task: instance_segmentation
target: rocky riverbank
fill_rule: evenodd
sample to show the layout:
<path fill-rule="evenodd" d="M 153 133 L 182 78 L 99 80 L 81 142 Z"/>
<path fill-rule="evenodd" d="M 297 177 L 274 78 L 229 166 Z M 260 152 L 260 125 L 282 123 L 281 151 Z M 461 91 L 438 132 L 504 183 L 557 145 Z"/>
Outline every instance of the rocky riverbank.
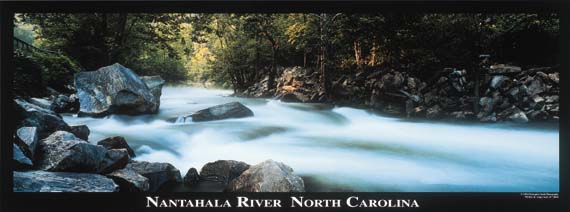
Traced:
<path fill-rule="evenodd" d="M 559 120 L 559 72 L 557 67 L 545 67 L 524 69 L 520 67 L 500 64 L 490 66 L 487 72 L 481 74 L 479 82 L 465 70 L 446 68 L 430 79 L 424 80 L 402 71 L 391 69 L 372 71 L 363 71 L 351 74 L 346 74 L 334 80 L 328 97 L 320 86 L 318 73 L 298 67 L 287 68 L 283 70 L 280 76 L 276 81 L 276 88 L 271 89 L 267 88 L 267 79 L 257 83 L 238 95 L 250 97 L 273 97 L 285 102 L 300 102 L 307 103 L 324 102 L 333 104 L 371 108 L 384 113 L 402 117 L 434 120 L 438 119 L 489 122 L 510 121 L 520 123 L 532 122 L 555 121 Z M 477 89 L 480 96 L 475 95 Z"/>
<path fill-rule="evenodd" d="M 172 185 L 199 186 L 203 184 L 213 183 L 218 186 L 206 191 L 275 192 L 304 191 L 303 179 L 293 174 L 291 167 L 281 163 L 269 160 L 253 166 L 242 162 L 221 160 L 206 164 L 199 173 L 195 168 L 191 168 L 183 179 L 179 170 L 170 163 L 161 163 L 136 160 L 136 155 L 126 139 L 120 136 L 112 136 L 99 141 L 89 141 L 90 130 L 86 125 L 70 126 L 64 121 L 59 113 L 74 113 L 87 116 L 100 117 L 112 114 L 126 114 L 131 115 L 156 113 L 160 105 L 161 88 L 164 82 L 159 76 L 139 77 L 131 70 L 119 64 L 114 64 L 95 71 L 79 73 L 75 77 L 75 88 L 77 93 L 66 95 L 53 91 L 51 96 L 43 98 L 18 98 L 13 101 L 18 120 L 13 147 L 14 191 L 20 192 L 156 192 Z M 201 110 L 187 117 L 191 121 L 206 121 L 253 116 L 253 111 L 238 102 L 233 102 Z"/>

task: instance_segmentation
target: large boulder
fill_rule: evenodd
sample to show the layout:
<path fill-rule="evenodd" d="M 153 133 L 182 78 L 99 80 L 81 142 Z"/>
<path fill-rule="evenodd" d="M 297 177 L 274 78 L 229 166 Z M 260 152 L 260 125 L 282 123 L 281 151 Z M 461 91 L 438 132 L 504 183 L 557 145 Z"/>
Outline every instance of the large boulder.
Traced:
<path fill-rule="evenodd" d="M 119 169 L 121 170 L 116 170 L 111 173 L 107 174 L 106 176 L 114 180 L 117 185 L 118 183 L 120 192 L 145 192 L 149 190 L 149 179 L 139 174 L 132 169 Z"/>
<path fill-rule="evenodd" d="M 200 180 L 209 181 L 213 181 L 221 184 L 225 186 L 231 181 L 239 176 L 246 170 L 251 166 L 246 163 L 238 161 L 230 160 L 219 160 L 217 161 L 208 163 L 203 166 L 200 172 Z"/>
<path fill-rule="evenodd" d="M 104 176 L 96 174 L 80 173 L 58 172 L 35 171 L 21 172 L 15 171 L 13 174 L 13 188 L 14 192 L 117 192 L 118 187 L 112 180 Z"/>
<path fill-rule="evenodd" d="M 136 156 L 134 151 L 128 144 L 124 137 L 119 136 L 115 136 L 113 137 L 109 137 L 104 139 L 97 142 L 97 145 L 101 145 L 109 150 L 114 149 L 126 149 L 130 157 L 134 157 Z"/>
<path fill-rule="evenodd" d="M 95 71 L 76 73 L 74 83 L 77 90 L 77 94 L 80 104 L 79 115 L 98 116 L 102 116 L 110 114 L 138 114 L 157 113 L 159 106 L 149 88 L 142 79 L 131 70 L 117 63 L 112 65 L 103 67 Z"/>
<path fill-rule="evenodd" d="M 145 84 L 146 84 L 150 91 L 153 97 L 152 101 L 156 104 L 160 106 L 160 99 L 162 92 L 161 93 L 162 88 L 165 83 L 165 82 L 160 76 L 156 75 L 157 76 L 142 76 L 141 78 Z"/>
<path fill-rule="evenodd" d="M 14 104 L 16 111 L 17 118 L 20 120 L 19 126 L 24 127 L 36 127 L 39 139 L 44 138 L 48 136 L 52 133 L 56 131 L 68 131 L 72 128 L 64 122 L 61 116 L 54 112 L 30 103 L 23 99 L 15 99 Z"/>
<path fill-rule="evenodd" d="M 78 138 L 71 133 L 63 131 L 57 131 L 48 137 L 40 141 L 39 150 L 41 156 L 39 160 L 39 169 L 50 171 L 73 172 L 83 172 L 100 173 L 104 171 L 109 172 L 114 168 L 122 168 L 121 163 L 124 163 L 124 157 L 128 155 L 125 149 L 122 154 L 109 153 L 103 146 L 90 144 L 88 142 Z"/>
<path fill-rule="evenodd" d="M 131 169 L 137 173 L 149 179 L 149 191 L 154 192 L 159 191 L 160 187 L 168 183 L 182 183 L 182 178 L 179 170 L 172 165 L 168 163 L 155 163 L 143 161 L 131 161 L 126 167 L 126 169 Z"/>
<path fill-rule="evenodd" d="M 192 121 L 196 122 L 207 121 L 218 120 L 232 118 L 240 118 L 252 116 L 254 115 L 252 111 L 248 108 L 242 104 L 238 102 L 231 102 L 224 104 L 215 106 L 205 109 L 198 111 L 191 115 Z"/>
<path fill-rule="evenodd" d="M 259 164 L 252 166 L 229 184 L 225 191 L 244 192 L 303 192 L 305 191 L 303 179 L 298 176 L 293 174 L 293 169 L 282 163 L 271 160 L 267 160 Z"/>

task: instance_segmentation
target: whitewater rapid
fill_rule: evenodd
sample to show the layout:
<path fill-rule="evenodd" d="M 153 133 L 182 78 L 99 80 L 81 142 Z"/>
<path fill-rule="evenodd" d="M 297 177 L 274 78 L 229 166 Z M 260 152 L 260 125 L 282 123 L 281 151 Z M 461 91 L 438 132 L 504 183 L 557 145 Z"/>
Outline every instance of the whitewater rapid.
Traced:
<path fill-rule="evenodd" d="M 64 115 L 65 121 L 71 124 L 87 124 L 91 131 L 89 141 L 94 143 L 108 136 L 123 136 L 137 153 L 135 160 L 172 163 L 184 175 L 190 167 L 201 168 L 205 163 L 217 160 L 236 160 L 254 164 L 270 159 L 282 162 L 292 167 L 296 174 L 303 176 L 306 180 L 309 191 L 407 191 L 418 192 L 449 191 L 473 192 L 484 191 L 519 192 L 523 191 L 554 192 L 559 190 L 559 134 L 557 126 L 539 127 L 523 127 L 512 124 L 460 124 L 408 121 L 397 118 L 384 117 L 364 110 L 345 107 L 332 107 L 320 104 L 284 103 L 276 100 L 229 97 L 232 91 L 179 86 L 163 87 L 159 113 L 154 115 L 128 116 L 114 115 L 103 118 L 93 118 Z M 184 115 L 212 106 L 237 100 L 254 111 L 254 117 L 206 122 L 177 124 L 173 122 L 177 116 Z"/>

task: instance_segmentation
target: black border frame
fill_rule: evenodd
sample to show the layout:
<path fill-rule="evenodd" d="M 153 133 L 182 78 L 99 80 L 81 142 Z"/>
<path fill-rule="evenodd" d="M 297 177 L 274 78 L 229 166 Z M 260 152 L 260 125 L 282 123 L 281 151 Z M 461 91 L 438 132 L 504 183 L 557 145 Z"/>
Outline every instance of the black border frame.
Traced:
<path fill-rule="evenodd" d="M 15 126 L 10 124 L 13 119 L 10 89 L 14 71 L 12 54 L 13 14 L 19 12 L 69 12 L 73 13 L 102 12 L 142 12 L 146 13 L 171 12 L 344 12 L 355 12 L 362 13 L 387 11 L 410 12 L 480 12 L 487 13 L 510 12 L 514 13 L 533 12 L 554 12 L 560 14 L 561 50 L 560 57 L 560 70 L 570 70 L 570 3 L 561 0 L 547 1 L 463 1 L 459 2 L 447 1 L 301 1 L 235 1 L 164 1 L 158 2 L 144 1 L 58 2 L 0 2 L 1 53 L 0 62 L 0 95 L 1 99 L 0 110 L 0 149 L 1 165 L 0 188 L 1 194 L 0 211 L 29 211 L 33 210 L 56 211 L 142 211 L 199 210 L 218 211 L 218 208 L 146 208 L 145 196 L 157 196 L 157 194 L 133 193 L 20 193 L 12 192 L 12 172 L 10 168 L 12 153 L 11 141 Z M 247 193 L 243 194 L 229 193 L 160 193 L 162 198 L 175 197 L 180 198 L 229 199 L 233 204 L 236 196 L 246 196 L 253 198 L 282 199 L 287 206 L 290 196 L 303 196 L 307 198 L 342 199 L 355 195 L 362 199 L 369 198 L 377 199 L 384 198 L 416 199 L 420 204 L 420 208 L 307 208 L 303 210 L 322 211 L 365 210 L 370 211 L 386 210 L 409 211 L 413 210 L 444 211 L 570 211 L 570 194 L 568 176 L 568 154 L 568 130 L 567 103 L 570 98 L 561 98 L 560 123 L 559 158 L 560 184 L 559 199 L 543 200 L 524 199 L 519 192 L 420 192 L 312 193 Z M 284 207 L 282 208 L 228 208 L 224 210 L 261 210 L 297 211 L 301 209 Z M 567 93 L 568 85 L 561 83 L 561 96 Z M 560 71 L 562 81 L 566 83 L 568 72 Z"/>

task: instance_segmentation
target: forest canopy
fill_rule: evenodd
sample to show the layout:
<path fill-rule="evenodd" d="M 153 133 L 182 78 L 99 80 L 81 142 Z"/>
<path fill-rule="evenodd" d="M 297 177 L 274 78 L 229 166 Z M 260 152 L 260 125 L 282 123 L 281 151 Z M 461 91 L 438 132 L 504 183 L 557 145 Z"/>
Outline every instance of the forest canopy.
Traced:
<path fill-rule="evenodd" d="M 117 62 L 131 68 L 140 75 L 161 75 L 167 82 L 183 81 L 210 82 L 240 91 L 267 77 L 270 88 L 283 67 L 299 66 L 320 73 L 324 79 L 323 86 L 343 74 L 389 67 L 402 69 L 420 78 L 428 78 L 437 71 L 447 67 L 473 69 L 479 62 L 478 55 L 489 54 L 494 61 L 528 67 L 558 64 L 559 19 L 557 14 L 420 14 L 392 13 L 370 14 L 327 13 L 279 14 L 168 14 L 108 13 L 72 14 L 50 13 L 29 13 L 16 15 L 15 36 L 42 48 L 61 52 L 77 63 L 82 71 L 89 71 Z"/>

